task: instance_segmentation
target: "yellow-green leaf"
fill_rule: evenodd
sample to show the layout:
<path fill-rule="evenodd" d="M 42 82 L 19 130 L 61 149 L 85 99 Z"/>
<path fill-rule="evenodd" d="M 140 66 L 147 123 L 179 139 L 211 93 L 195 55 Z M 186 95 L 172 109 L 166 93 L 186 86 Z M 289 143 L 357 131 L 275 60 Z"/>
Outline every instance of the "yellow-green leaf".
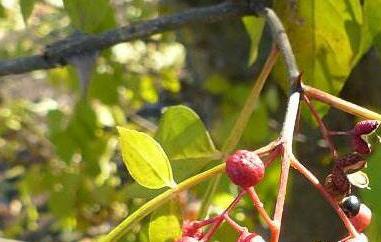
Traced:
<path fill-rule="evenodd" d="M 161 143 L 171 160 L 174 159 L 181 159 L 198 158 L 210 156 L 216 152 L 214 145 L 207 130 L 197 114 L 191 109 L 182 105 L 174 106 L 165 109 L 162 117 L 160 120 L 159 128 L 156 136 L 157 140 Z"/>
<path fill-rule="evenodd" d="M 33 10 L 33 8 L 35 4 L 36 0 L 20 0 L 20 7 L 24 22 L 27 24 L 27 21 L 31 15 Z"/>
<path fill-rule="evenodd" d="M 363 50 L 362 45 L 363 40 L 361 36 L 363 24 L 362 8 L 359 0 L 335 1 L 337 0 L 317 0 L 289 1 L 277 0 L 274 6 L 276 11 L 281 18 L 284 24 L 296 57 L 300 70 L 304 72 L 304 79 L 306 83 L 333 94 L 337 94 L 343 86 L 346 79 L 359 58 L 359 54 Z M 277 70 L 277 78 L 285 85 L 287 85 L 287 78 L 283 75 L 278 74 L 286 72 Z"/>
<path fill-rule="evenodd" d="M 250 38 L 250 46 L 249 62 L 248 64 L 250 65 L 256 60 L 258 52 L 258 46 L 261 38 L 264 25 L 265 22 L 263 18 L 260 18 L 252 16 L 248 16 L 242 18 L 243 23 Z"/>
<path fill-rule="evenodd" d="M 71 23 L 74 27 L 84 32 L 89 33 L 95 33 L 107 30 L 115 26 L 116 23 L 113 11 L 108 0 L 63 0 L 64 7 L 70 17 Z"/>
<path fill-rule="evenodd" d="M 121 148 L 123 160 L 132 177 L 142 186 L 153 189 L 158 189 L 166 186 L 171 187 L 175 186 L 175 183 L 173 179 L 172 170 L 167 156 L 159 144 L 150 136 L 144 133 L 120 127 L 118 129 L 120 137 Z"/>
<path fill-rule="evenodd" d="M 151 216 L 149 227 L 149 242 L 171 242 L 176 240 L 180 236 L 181 232 L 181 215 L 179 207 L 176 201 L 173 200 L 168 203 L 164 205 L 154 212 Z"/>

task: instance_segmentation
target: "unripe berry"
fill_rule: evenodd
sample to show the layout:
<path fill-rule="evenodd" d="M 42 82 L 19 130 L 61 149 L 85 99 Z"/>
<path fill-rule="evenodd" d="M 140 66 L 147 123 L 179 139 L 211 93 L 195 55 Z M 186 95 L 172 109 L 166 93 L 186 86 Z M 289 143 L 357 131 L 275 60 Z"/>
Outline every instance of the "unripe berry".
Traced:
<path fill-rule="evenodd" d="M 348 239 L 341 242 L 368 242 L 368 239 L 365 234 L 361 233 L 358 237 L 349 239 Z"/>
<path fill-rule="evenodd" d="M 367 228 L 371 221 L 372 214 L 370 209 L 364 204 L 361 204 L 360 207 L 358 214 L 351 218 L 350 219 L 351 222 L 356 229 L 357 231 L 361 232 L 366 228 Z"/>
<path fill-rule="evenodd" d="M 234 184 L 246 188 L 253 186 L 260 182 L 264 176 L 264 172 L 265 168 L 263 163 L 261 159 L 253 152 L 245 150 L 239 150 L 232 154 L 226 161 L 226 172 Z"/>
<path fill-rule="evenodd" d="M 345 197 L 341 203 L 340 205 L 345 214 L 350 218 L 355 216 L 359 213 L 361 204 L 359 200 L 356 196 L 352 195 L 351 196 Z"/>
<path fill-rule="evenodd" d="M 380 121 L 376 120 L 365 120 L 358 122 L 355 126 L 352 131 L 354 135 L 358 136 L 371 134 L 373 132 L 379 127 L 380 123 Z"/>
<path fill-rule="evenodd" d="M 237 241 L 238 242 L 265 242 L 265 240 L 259 235 L 255 233 L 250 233 L 246 231 L 242 232 Z"/>

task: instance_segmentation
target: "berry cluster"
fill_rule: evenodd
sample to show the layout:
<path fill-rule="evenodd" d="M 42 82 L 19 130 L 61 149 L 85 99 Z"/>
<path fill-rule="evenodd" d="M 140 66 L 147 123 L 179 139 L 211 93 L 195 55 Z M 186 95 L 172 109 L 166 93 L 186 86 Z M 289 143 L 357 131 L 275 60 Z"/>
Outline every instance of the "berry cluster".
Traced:
<path fill-rule="evenodd" d="M 368 136 L 377 130 L 381 122 L 374 120 L 364 120 L 356 124 L 352 130 L 344 132 L 331 132 L 332 134 L 345 135 L 350 136 L 353 153 L 348 154 L 336 159 L 330 174 L 326 177 L 325 186 L 326 190 L 338 203 L 357 231 L 361 232 L 370 224 L 371 218 L 371 211 L 365 204 L 361 203 L 357 197 L 353 195 L 349 195 L 352 193 L 352 185 L 361 188 L 368 187 L 368 182 L 366 174 L 360 171 L 362 169 L 366 166 L 366 161 L 363 156 L 371 153 L 371 146 L 368 141 Z M 360 184 L 355 181 L 349 179 L 349 176 L 354 174 L 365 177 L 365 184 Z M 349 238 L 342 241 L 367 241 L 366 236 L 362 234 L 359 238 L 350 239 Z"/>
<path fill-rule="evenodd" d="M 239 202 L 243 195 L 247 194 L 260 215 L 268 225 L 272 233 L 279 230 L 277 224 L 270 217 L 264 209 L 262 204 L 254 188 L 264 177 L 265 171 L 265 167 L 280 154 L 283 150 L 278 148 L 283 146 L 276 146 L 268 155 L 266 166 L 256 152 L 244 150 L 238 150 L 227 158 L 225 162 L 226 164 L 225 171 L 232 182 L 242 189 L 239 194 L 224 212 L 214 217 L 200 221 L 186 221 L 183 225 L 181 238 L 177 242 L 208 242 L 221 224 L 225 222 L 238 232 L 237 242 L 263 242 L 265 241 L 261 236 L 254 232 L 250 232 L 247 228 L 239 225 L 228 215 Z M 371 153 L 371 147 L 368 141 L 367 136 L 375 131 L 380 124 L 380 122 L 372 120 L 358 122 L 352 130 L 343 132 L 329 132 L 330 135 L 347 135 L 351 137 L 351 141 L 353 152 L 345 155 L 339 158 L 336 157 L 337 153 L 332 145 L 335 161 L 333 167 L 325 182 L 324 191 L 338 208 L 337 210 L 342 210 L 344 218 L 347 217 L 357 232 L 360 233 L 370 224 L 371 218 L 371 211 L 365 204 L 361 203 L 357 197 L 352 194 L 352 186 L 363 187 L 355 182 L 351 181 L 348 177 L 361 171 L 366 165 L 366 161 L 362 156 Z M 368 241 L 364 234 L 357 234 L 353 232 L 348 237 L 341 240 L 341 242 L 363 242 Z"/>
<path fill-rule="evenodd" d="M 206 242 L 211 238 L 221 224 L 225 221 L 237 231 L 239 235 L 237 242 L 264 242 L 265 240 L 259 235 L 253 232 L 249 232 L 247 228 L 239 225 L 234 220 L 230 218 L 229 213 L 237 204 L 245 193 L 247 193 L 253 201 L 254 206 L 258 206 L 260 203 L 259 199 L 253 188 L 257 184 L 264 178 L 265 166 L 259 156 L 254 152 L 243 150 L 238 150 L 226 159 L 226 172 L 232 182 L 240 187 L 241 191 L 227 209 L 222 213 L 212 218 L 201 221 L 188 221 L 184 222 L 182 230 L 182 237 L 176 242 Z M 209 225 L 209 231 L 204 231 L 205 226 Z"/>

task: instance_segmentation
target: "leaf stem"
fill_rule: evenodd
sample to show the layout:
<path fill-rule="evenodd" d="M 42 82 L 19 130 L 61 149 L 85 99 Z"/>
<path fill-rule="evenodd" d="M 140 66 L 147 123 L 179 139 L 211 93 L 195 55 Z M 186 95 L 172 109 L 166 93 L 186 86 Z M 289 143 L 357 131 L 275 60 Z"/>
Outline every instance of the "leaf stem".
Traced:
<path fill-rule="evenodd" d="M 177 185 L 177 186 L 166 191 L 154 198 L 147 202 L 121 222 L 121 223 L 110 232 L 106 236 L 99 239 L 100 242 L 113 242 L 117 241 L 123 237 L 128 231 L 134 225 L 152 212 L 157 208 L 168 201 L 177 194 L 194 186 L 207 179 L 217 175 L 225 171 L 225 162 L 210 169 L 185 180 Z M 254 151 L 258 156 L 262 157 L 269 154 L 272 151 L 279 146 L 279 142 L 276 140 Z"/>
<path fill-rule="evenodd" d="M 247 98 L 245 103 L 231 131 L 229 136 L 226 140 L 223 146 L 222 151 L 225 155 L 231 153 L 238 143 L 247 124 L 255 108 L 256 103 L 266 81 L 271 71 L 279 56 L 279 52 L 278 48 L 274 45 L 271 50 L 263 67 L 261 72 L 256 81 L 248 97 Z"/>
<path fill-rule="evenodd" d="M 261 72 L 258 77 L 249 95 L 246 100 L 244 105 L 230 133 L 223 146 L 222 150 L 223 156 L 223 160 L 227 159 L 228 154 L 230 154 L 237 145 L 240 139 L 255 108 L 255 105 L 266 81 L 271 71 L 277 60 L 279 55 L 279 51 L 277 47 L 273 45 Z M 201 219 L 207 216 L 208 210 L 214 194 L 219 184 L 221 177 L 218 175 L 209 182 L 208 188 L 202 202 L 199 214 Z"/>
<path fill-rule="evenodd" d="M 337 97 L 323 91 L 304 84 L 302 84 L 303 92 L 310 98 L 318 100 L 331 106 L 343 111 L 362 118 L 367 119 L 381 120 L 381 114 L 379 114 L 370 110 Z"/>
<path fill-rule="evenodd" d="M 108 234 L 104 237 L 98 241 L 105 242 L 114 242 L 122 238 L 132 226 L 163 204 L 168 201 L 176 194 L 192 187 L 199 183 L 224 171 L 225 167 L 225 162 L 212 168 L 206 171 L 196 175 L 178 184 L 177 186 L 166 191 L 149 201 L 142 206 L 123 221 Z"/>

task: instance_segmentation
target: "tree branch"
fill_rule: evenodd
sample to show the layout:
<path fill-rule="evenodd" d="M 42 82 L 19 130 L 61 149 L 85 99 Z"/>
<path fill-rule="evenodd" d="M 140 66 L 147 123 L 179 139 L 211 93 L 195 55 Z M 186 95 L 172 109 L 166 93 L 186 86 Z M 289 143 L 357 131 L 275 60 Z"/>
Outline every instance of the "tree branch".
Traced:
<path fill-rule="evenodd" d="M 297 118 L 301 94 L 302 90 L 301 85 L 301 77 L 292 48 L 282 23 L 274 11 L 268 8 L 265 8 L 259 13 L 265 17 L 270 26 L 273 38 L 277 45 L 285 61 L 287 69 L 289 81 L 290 81 L 290 93 L 287 108 L 280 138 L 283 145 L 283 156 L 281 162 L 281 170 L 278 194 L 274 214 L 274 224 L 277 228 L 271 230 L 271 242 L 278 242 L 279 240 L 281 224 L 286 193 L 288 180 L 290 165 L 290 160 L 293 155 L 292 147 L 295 125 Z"/>
<path fill-rule="evenodd" d="M 43 54 L 41 54 L 9 60 L 0 61 L 0 76 L 23 73 L 38 70 L 55 68 L 55 67 L 67 65 L 66 59 L 71 56 L 86 52 L 105 49 L 117 44 L 147 37 L 159 33 L 180 28 L 192 24 L 213 23 L 235 17 L 253 14 L 253 10 L 248 1 L 232 1 L 210 6 L 190 9 L 183 12 L 137 23 L 127 26 L 114 29 L 95 35 L 83 35 L 70 37 L 61 41 L 56 42 L 51 45 L 47 46 Z"/>

